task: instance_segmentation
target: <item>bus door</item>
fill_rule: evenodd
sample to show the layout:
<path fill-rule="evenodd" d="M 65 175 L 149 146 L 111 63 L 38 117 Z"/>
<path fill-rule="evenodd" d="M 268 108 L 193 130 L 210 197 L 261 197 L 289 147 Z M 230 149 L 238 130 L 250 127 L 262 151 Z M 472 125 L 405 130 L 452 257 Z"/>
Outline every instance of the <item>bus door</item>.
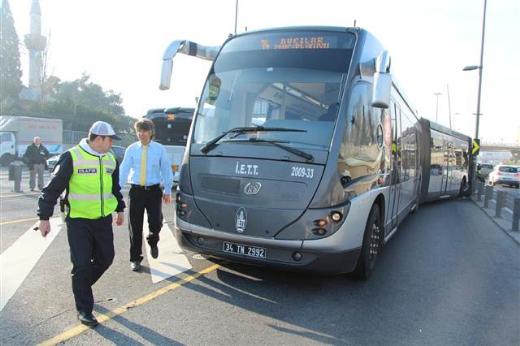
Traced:
<path fill-rule="evenodd" d="M 454 192 L 458 192 L 460 185 L 460 180 L 458 180 L 457 171 L 457 155 L 456 144 L 454 141 L 450 141 L 448 145 L 449 156 L 448 157 L 448 180 L 447 191 Z"/>
<path fill-rule="evenodd" d="M 391 164 L 391 176 L 390 193 L 388 213 L 388 217 L 390 218 L 390 222 L 386 222 L 391 226 L 386 231 L 387 234 L 391 232 L 398 224 L 398 215 L 400 192 L 400 173 L 401 169 L 399 141 L 398 134 L 400 131 L 399 110 L 396 104 L 394 103 L 391 109 L 392 137 Z"/>
<path fill-rule="evenodd" d="M 453 156 L 453 144 L 446 139 L 444 139 L 443 144 L 444 158 L 443 162 L 442 175 L 442 179 L 440 193 L 441 196 L 447 194 L 451 189 L 451 182 L 453 178 L 453 170 L 451 157 Z"/>

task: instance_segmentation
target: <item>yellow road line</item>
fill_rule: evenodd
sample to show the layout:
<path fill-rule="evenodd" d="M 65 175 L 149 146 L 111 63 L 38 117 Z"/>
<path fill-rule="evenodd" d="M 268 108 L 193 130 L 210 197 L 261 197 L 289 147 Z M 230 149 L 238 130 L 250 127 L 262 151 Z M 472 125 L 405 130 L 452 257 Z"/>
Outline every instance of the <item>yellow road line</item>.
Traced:
<path fill-rule="evenodd" d="M 96 314 L 98 322 L 101 324 L 106 322 L 117 316 L 121 315 L 130 309 L 137 307 L 151 301 L 156 298 L 166 293 L 181 287 L 186 284 L 196 279 L 201 276 L 205 275 L 218 269 L 221 265 L 215 264 L 198 272 L 193 275 L 189 275 L 183 278 L 180 278 L 180 281 L 171 284 L 155 291 L 111 311 L 106 314 Z M 55 345 L 59 343 L 64 342 L 76 336 L 77 336 L 90 329 L 90 327 L 80 324 L 58 335 L 39 344 L 43 346 L 51 345 Z"/>
<path fill-rule="evenodd" d="M 0 226 L 6 225 L 8 224 L 12 224 L 24 222 L 31 221 L 36 221 L 40 219 L 37 217 L 32 217 L 34 218 L 19 219 L 2 222 L 0 222 Z"/>

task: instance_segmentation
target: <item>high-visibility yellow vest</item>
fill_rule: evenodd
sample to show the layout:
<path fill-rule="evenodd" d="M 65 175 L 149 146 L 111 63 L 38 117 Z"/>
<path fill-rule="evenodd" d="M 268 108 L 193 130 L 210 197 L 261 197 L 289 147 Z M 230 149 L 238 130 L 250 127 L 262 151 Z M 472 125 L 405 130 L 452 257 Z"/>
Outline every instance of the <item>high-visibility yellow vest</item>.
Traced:
<path fill-rule="evenodd" d="M 114 212 L 117 206 L 117 200 L 112 193 L 112 174 L 116 167 L 116 161 L 112 153 L 108 153 L 101 158 L 89 153 L 78 146 L 69 149 L 73 163 L 73 173 L 70 179 L 67 198 L 69 203 L 70 208 L 68 216 L 71 218 L 76 218 L 97 219 L 109 215 Z"/>

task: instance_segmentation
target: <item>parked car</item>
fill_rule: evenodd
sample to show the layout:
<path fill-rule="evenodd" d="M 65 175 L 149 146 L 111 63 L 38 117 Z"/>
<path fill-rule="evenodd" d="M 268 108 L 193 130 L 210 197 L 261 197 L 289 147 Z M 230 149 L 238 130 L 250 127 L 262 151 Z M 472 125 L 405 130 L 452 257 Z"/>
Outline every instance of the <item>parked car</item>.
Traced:
<path fill-rule="evenodd" d="M 115 156 L 116 160 L 120 163 L 121 163 L 124 157 L 125 152 L 126 148 L 122 146 L 114 145 L 112 145 L 112 152 Z"/>
<path fill-rule="evenodd" d="M 494 167 L 492 164 L 484 163 L 480 163 L 482 164 L 477 164 L 477 170 L 476 177 L 483 182 L 485 182 L 488 178 L 490 173 L 493 171 Z"/>
<path fill-rule="evenodd" d="M 511 186 L 515 186 L 516 188 L 520 188 L 520 166 L 508 165 L 497 165 L 489 175 L 488 180 L 489 184 L 493 186 L 496 184 L 502 184 Z"/>
<path fill-rule="evenodd" d="M 55 155 L 47 159 L 47 169 L 51 172 L 53 172 L 56 165 L 60 156 L 61 155 Z"/>
<path fill-rule="evenodd" d="M 125 147 L 116 145 L 113 145 L 111 150 L 113 154 L 114 154 L 116 159 L 120 164 L 122 160 L 123 160 L 125 152 Z M 54 169 L 57 163 L 60 156 L 61 155 L 56 155 L 47 159 L 47 168 L 51 173 Z"/>

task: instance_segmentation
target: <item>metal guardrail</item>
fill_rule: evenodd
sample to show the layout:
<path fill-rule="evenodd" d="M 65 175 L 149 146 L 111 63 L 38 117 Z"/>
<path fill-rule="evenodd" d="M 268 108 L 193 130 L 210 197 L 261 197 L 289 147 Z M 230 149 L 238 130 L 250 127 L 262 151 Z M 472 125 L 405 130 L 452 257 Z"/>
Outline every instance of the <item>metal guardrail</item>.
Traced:
<path fill-rule="evenodd" d="M 63 130 L 63 144 L 72 144 L 74 145 L 78 143 L 83 138 L 87 137 L 87 132 L 83 131 Z"/>
<path fill-rule="evenodd" d="M 513 211 L 512 231 L 514 231 L 519 232 L 519 228 L 520 210 L 520 198 L 515 198 L 514 202 Z"/>
<path fill-rule="evenodd" d="M 504 209 L 506 209 L 508 213 L 512 213 L 512 231 L 519 232 L 520 206 L 520 198 L 508 193 L 508 191 L 496 191 L 491 185 L 486 185 L 482 182 L 478 181 L 474 193 L 478 202 L 483 202 L 483 208 L 491 208 L 490 204 L 494 201 L 495 217 L 498 218 L 503 218 Z"/>

